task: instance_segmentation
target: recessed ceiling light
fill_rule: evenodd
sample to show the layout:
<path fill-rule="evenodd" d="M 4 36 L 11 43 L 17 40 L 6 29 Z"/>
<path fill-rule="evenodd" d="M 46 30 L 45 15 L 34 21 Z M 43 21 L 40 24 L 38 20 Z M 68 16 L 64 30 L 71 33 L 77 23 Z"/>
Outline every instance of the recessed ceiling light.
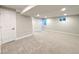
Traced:
<path fill-rule="evenodd" d="M 65 11 L 66 9 L 67 8 L 62 8 L 61 11 Z"/>
<path fill-rule="evenodd" d="M 37 14 L 38 17 L 41 15 Z"/>
<path fill-rule="evenodd" d="M 65 16 L 67 16 L 66 12 L 64 15 Z"/>
<path fill-rule="evenodd" d="M 47 18 L 47 16 L 44 17 Z"/>

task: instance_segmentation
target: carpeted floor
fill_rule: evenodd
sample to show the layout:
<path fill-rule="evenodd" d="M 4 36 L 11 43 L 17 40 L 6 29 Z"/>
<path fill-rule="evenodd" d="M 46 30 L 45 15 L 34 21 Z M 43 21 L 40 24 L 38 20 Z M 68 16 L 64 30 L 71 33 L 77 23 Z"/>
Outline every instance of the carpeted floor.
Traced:
<path fill-rule="evenodd" d="M 1 53 L 6 54 L 29 54 L 27 53 L 31 54 L 29 53 L 34 54 L 59 54 L 64 53 L 62 54 L 73 53 L 77 53 L 78 55 L 79 51 L 79 36 L 77 36 L 66 34 L 55 32 L 37 32 L 33 34 L 33 36 L 26 38 L 25 38 L 15 41 L 4 44 L 1 46 Z"/>

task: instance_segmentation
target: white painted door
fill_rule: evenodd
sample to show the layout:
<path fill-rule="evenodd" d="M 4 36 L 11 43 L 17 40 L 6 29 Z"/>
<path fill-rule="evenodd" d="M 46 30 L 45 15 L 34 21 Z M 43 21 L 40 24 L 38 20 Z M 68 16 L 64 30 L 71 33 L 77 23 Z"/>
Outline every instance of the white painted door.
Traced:
<path fill-rule="evenodd" d="M 1 9 L 1 17 L 0 15 L 1 19 L 1 28 L 2 26 L 1 30 L 2 32 L 1 33 L 2 41 L 0 42 L 4 43 L 12 41 L 16 39 L 16 12 L 14 11 L 12 11 L 8 9 Z"/>

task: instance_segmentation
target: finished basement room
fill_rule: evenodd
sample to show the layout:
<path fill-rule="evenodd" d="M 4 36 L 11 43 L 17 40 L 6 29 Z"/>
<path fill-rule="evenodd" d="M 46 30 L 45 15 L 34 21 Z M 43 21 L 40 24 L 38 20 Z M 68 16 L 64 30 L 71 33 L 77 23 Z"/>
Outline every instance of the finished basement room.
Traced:
<path fill-rule="evenodd" d="M 79 5 L 0 5 L 0 53 L 3 54 L 79 54 L 79 26 L 78 28 L 79 24 Z"/>

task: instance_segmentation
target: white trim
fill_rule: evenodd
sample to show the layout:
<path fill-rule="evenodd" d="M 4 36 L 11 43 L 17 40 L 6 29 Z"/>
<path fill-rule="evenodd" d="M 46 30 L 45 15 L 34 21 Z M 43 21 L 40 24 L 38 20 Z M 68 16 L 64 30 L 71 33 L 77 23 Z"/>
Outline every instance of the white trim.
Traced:
<path fill-rule="evenodd" d="M 34 34 L 27 34 L 29 35 L 25 35 L 21 37 L 16 38 L 16 40 L 22 39 L 23 38 L 32 36 Z M 2 43 L 0 40 L 0 45 L 3 44 L 8 43 L 9 42 L 6 42 Z M 13 41 L 15 40 L 11 40 Z M 9 43 L 10 41 L 11 42 L 10 40 Z"/>
<path fill-rule="evenodd" d="M 25 35 L 21 37 L 16 38 L 16 40 L 23 39 L 23 38 L 32 36 L 34 34 L 27 34 L 29 35 Z"/>
<path fill-rule="evenodd" d="M 9 43 L 14 41 L 16 40 L 12 40 L 7 42 L 2 42 L 1 45 L 4 44 Z"/>
<path fill-rule="evenodd" d="M 66 34 L 77 36 L 79 36 L 79 34 L 72 33 L 68 32 L 59 31 L 51 30 L 45 30 L 48 31 L 57 32 L 61 33 Z"/>

